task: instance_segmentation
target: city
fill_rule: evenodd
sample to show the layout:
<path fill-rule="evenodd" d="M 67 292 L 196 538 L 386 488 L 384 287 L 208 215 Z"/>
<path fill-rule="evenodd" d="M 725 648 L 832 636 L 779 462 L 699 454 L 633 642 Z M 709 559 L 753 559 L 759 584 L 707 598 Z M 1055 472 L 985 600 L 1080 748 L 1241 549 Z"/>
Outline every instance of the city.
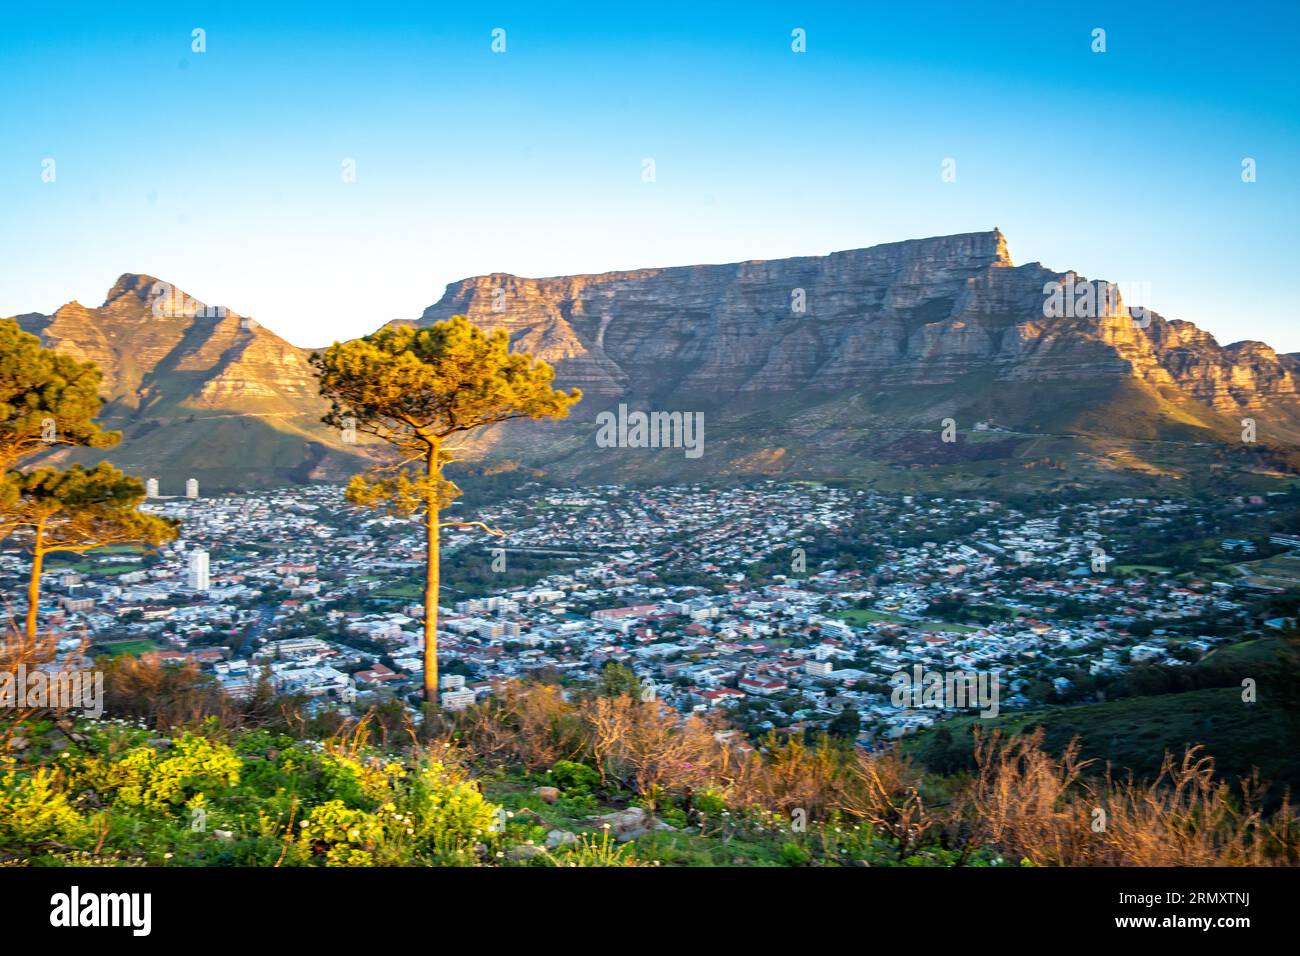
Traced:
<path fill-rule="evenodd" d="M 1018 509 L 992 500 L 880 494 L 823 484 L 765 481 L 738 488 L 601 486 L 565 491 L 543 488 L 481 507 L 479 517 L 506 531 L 505 539 L 459 530 L 446 535 L 439 648 L 442 708 L 452 712 L 488 698 L 513 678 L 592 685 L 611 662 L 626 666 L 650 695 L 685 713 L 719 710 L 756 739 L 768 731 L 847 734 L 871 750 L 953 715 L 952 709 L 898 705 L 892 692 L 896 676 L 919 665 L 927 671 L 974 671 L 997 675 L 1003 709 L 1105 698 L 1105 680 L 1141 663 L 1180 666 L 1291 621 L 1268 610 L 1270 598 L 1282 592 L 1295 537 L 1268 531 L 1291 503 L 1291 494 L 1230 497 L 1203 507 L 1181 499 L 1130 499 Z M 235 699 L 247 697 L 264 678 L 275 693 L 304 695 L 312 706 L 360 716 L 380 700 L 400 699 L 417 719 L 419 711 L 422 530 L 409 522 L 352 508 L 334 485 L 204 499 L 191 480 L 183 497 L 159 497 L 152 481 L 146 510 L 181 521 L 181 536 L 152 555 L 134 547 L 52 569 L 42 616 L 67 654 L 137 654 L 151 662 L 196 665 Z M 1142 564 L 1151 542 L 1190 534 L 1221 539 L 1214 559 L 1189 570 Z M 4 556 L 0 576 L 18 572 L 17 559 Z"/>

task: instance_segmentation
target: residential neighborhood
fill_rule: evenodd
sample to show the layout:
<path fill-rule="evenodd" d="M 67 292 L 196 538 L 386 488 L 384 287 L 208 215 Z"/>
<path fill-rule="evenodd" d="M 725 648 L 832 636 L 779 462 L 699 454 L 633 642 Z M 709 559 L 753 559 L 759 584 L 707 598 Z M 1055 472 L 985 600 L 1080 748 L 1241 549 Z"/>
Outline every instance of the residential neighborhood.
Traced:
<path fill-rule="evenodd" d="M 533 678 L 571 685 L 598 681 L 611 663 L 627 668 L 642 690 L 683 713 L 720 711 L 749 734 L 836 731 L 871 749 L 955 715 L 957 707 L 917 707 L 891 693 L 895 676 L 911 669 L 996 675 L 1001 709 L 1101 698 L 1105 678 L 1143 664 L 1183 665 L 1279 621 L 1262 611 L 1285 569 L 1236 566 L 1265 548 L 1275 565 L 1300 541 L 1251 531 L 1268 523 L 1268 499 L 1228 499 L 1203 512 L 1186 500 L 1140 499 L 1020 507 L 978 498 L 890 495 L 820 484 L 765 481 L 740 487 L 608 485 L 567 492 L 538 487 L 486 505 L 474 516 L 506 534 L 492 538 L 472 527 L 445 530 L 439 644 L 441 707 L 453 712 L 483 701 L 512 679 Z M 195 665 L 235 698 L 247 698 L 265 681 L 273 692 L 302 696 L 314 707 L 357 713 L 391 698 L 416 711 L 421 677 L 423 532 L 417 524 L 352 507 L 337 486 L 317 485 L 259 494 L 149 499 L 146 510 L 181 521 L 181 536 L 153 553 L 124 547 L 50 568 L 41 615 L 65 655 L 130 653 L 165 665 Z M 1173 535 L 1216 533 L 1221 526 L 1247 529 L 1223 536 L 1222 561 L 1189 571 L 1132 562 L 1129 556 Z M 0 560 L 7 591 L 22 569 L 16 555 Z"/>

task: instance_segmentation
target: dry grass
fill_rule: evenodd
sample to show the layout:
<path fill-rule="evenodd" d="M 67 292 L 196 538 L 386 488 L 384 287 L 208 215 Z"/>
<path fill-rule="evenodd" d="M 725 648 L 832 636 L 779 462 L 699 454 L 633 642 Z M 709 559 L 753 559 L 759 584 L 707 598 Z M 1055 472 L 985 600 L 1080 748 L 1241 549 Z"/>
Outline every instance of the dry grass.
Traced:
<path fill-rule="evenodd" d="M 547 769 L 560 759 L 574 759 L 586 749 L 587 732 L 581 723 L 575 707 L 563 700 L 559 688 L 551 685 L 531 684 L 512 684 L 507 686 L 499 697 L 481 706 L 470 709 L 458 722 L 458 737 L 462 745 L 483 761 L 494 764 L 517 763 L 530 771 Z"/>
<path fill-rule="evenodd" d="M 578 709 L 579 718 L 589 730 L 588 738 L 591 754 L 603 781 L 613 777 L 640 794 L 650 809 L 663 793 L 684 793 L 712 782 L 725 767 L 725 750 L 715 738 L 713 729 L 703 720 L 694 716 L 682 719 L 659 701 L 640 701 L 627 696 L 599 697 L 584 702 Z"/>
<path fill-rule="evenodd" d="M 997 733 L 975 739 L 977 771 L 950 816 L 948 837 L 968 846 L 993 846 L 1007 854 L 1040 865 L 1089 866 L 1179 866 L 1292 865 L 1300 861 L 1300 830 L 1288 799 L 1268 818 L 1261 809 L 1264 789 L 1256 777 L 1240 781 L 1237 789 L 1215 776 L 1213 760 L 1197 747 L 1188 748 L 1180 759 L 1166 752 L 1160 773 L 1152 780 L 1116 779 L 1109 767 L 1098 777 L 1085 774 L 1093 762 L 1081 760 L 1075 740 L 1058 759 L 1042 750 L 1042 732 L 1003 740 Z"/>
<path fill-rule="evenodd" d="M 998 733 L 975 736 L 976 772 L 966 777 L 934 779 L 895 753 L 869 754 L 823 741 L 811 747 L 796 735 L 782 740 L 771 734 L 760 749 L 738 746 L 719 732 L 723 728 L 694 717 L 682 718 L 660 704 L 626 696 L 564 701 L 553 687 L 521 688 L 508 692 L 499 704 L 473 709 L 461 723 L 456 736 L 473 763 L 485 758 L 542 770 L 558 759 L 585 761 L 599 770 L 604 780 L 631 788 L 649 805 L 705 787 L 724 796 L 731 806 L 786 814 L 801 809 L 809 820 L 825 820 L 838 813 L 863 821 L 893 841 L 900 859 L 926 846 L 943 846 L 963 860 L 976 850 L 993 850 L 1012 860 L 1051 866 L 1140 866 L 1293 865 L 1300 862 L 1300 826 L 1287 798 L 1271 816 L 1261 810 L 1264 789 L 1255 777 L 1233 785 L 1215 776 L 1213 760 L 1195 746 L 1178 758 L 1167 754 L 1159 776 L 1146 782 L 1120 778 L 1082 757 L 1076 740 L 1058 757 L 1045 750 L 1041 733 L 1004 738 Z"/>
<path fill-rule="evenodd" d="M 34 718 L 50 712 L 57 716 L 62 713 L 56 709 L 29 706 L 24 695 L 25 688 L 18 687 L 16 677 L 22 667 L 29 673 L 55 660 L 57 648 L 57 640 L 50 634 L 29 637 L 9 612 L 0 631 L 0 672 L 14 675 L 14 706 L 6 708 L 5 720 L 0 725 L 0 753 L 8 751 L 12 740 L 20 736 Z"/>

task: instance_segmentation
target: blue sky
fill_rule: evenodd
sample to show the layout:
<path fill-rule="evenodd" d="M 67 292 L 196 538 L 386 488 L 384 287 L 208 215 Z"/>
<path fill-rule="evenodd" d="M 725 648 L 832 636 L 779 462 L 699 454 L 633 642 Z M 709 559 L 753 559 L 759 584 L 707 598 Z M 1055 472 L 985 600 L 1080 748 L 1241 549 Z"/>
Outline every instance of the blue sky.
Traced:
<path fill-rule="evenodd" d="M 816 254 L 923 236 L 1003 228 L 1014 257 L 1149 289 L 1148 304 L 1169 317 L 1193 320 L 1225 342 L 1257 337 L 1285 351 L 1300 350 L 1293 278 L 1300 216 L 1300 84 L 1293 66 L 1300 4 L 971 3 L 703 4 L 657 2 L 649 4 L 455 4 L 300 4 L 133 4 L 131 13 L 73 4 L 0 8 L 0 314 L 52 310 L 70 298 L 96 305 L 121 272 L 153 273 L 205 301 L 251 315 L 301 346 L 365 333 L 392 318 L 417 316 L 454 279 L 494 271 L 541 275 Z M 792 29 L 806 29 L 807 53 L 791 52 Z M 1093 28 L 1106 29 L 1106 53 L 1091 52 Z M 1241 182 L 1244 157 L 1257 161 L 1257 182 Z M 207 52 L 191 51 L 192 29 L 205 29 Z M 505 29 L 506 53 L 492 53 L 492 30 Z M 956 159 L 956 182 L 941 181 L 941 162 Z M 655 182 L 642 182 L 643 159 L 655 160 Z M 343 182 L 343 160 L 355 160 L 356 182 Z M 43 160 L 55 159 L 55 181 L 42 182 Z"/>

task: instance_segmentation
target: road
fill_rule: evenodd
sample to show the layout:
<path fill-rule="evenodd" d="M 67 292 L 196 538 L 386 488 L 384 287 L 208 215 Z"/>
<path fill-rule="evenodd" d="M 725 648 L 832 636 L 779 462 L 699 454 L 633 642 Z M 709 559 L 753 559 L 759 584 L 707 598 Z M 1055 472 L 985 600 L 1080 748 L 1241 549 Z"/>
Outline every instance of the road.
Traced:
<path fill-rule="evenodd" d="M 258 609 L 256 619 L 250 627 L 244 641 L 236 655 L 239 658 L 246 658 L 250 657 L 255 646 L 255 641 L 261 634 L 273 621 L 277 607 L 270 605 L 261 605 Z"/>

